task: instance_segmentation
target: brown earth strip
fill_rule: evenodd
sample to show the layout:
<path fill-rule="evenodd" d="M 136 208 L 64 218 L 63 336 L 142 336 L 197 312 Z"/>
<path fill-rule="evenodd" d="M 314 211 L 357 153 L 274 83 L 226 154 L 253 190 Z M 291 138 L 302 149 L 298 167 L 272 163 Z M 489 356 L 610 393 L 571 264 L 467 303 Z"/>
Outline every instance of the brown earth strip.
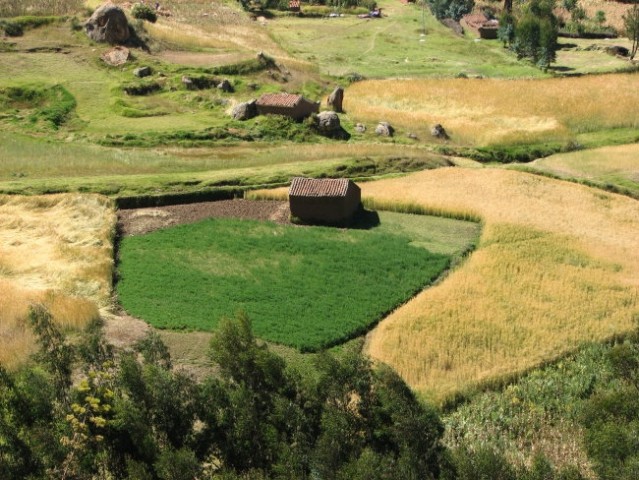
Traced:
<path fill-rule="evenodd" d="M 281 201 L 257 201 L 240 199 L 218 201 L 166 206 L 159 207 L 124 210 L 118 211 L 118 230 L 122 236 L 139 235 L 172 226 L 196 222 L 208 218 L 232 218 L 274 221 L 281 224 L 288 223 L 290 211 L 287 202 Z"/>

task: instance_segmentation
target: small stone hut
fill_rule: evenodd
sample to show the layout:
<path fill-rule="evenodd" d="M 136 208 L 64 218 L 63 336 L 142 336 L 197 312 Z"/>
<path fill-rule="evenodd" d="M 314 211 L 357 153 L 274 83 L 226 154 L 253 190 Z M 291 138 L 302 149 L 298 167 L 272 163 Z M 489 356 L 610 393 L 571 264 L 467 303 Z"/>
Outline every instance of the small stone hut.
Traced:
<path fill-rule="evenodd" d="M 274 114 L 283 115 L 300 121 L 314 113 L 319 113 L 319 104 L 306 99 L 301 95 L 285 93 L 274 93 L 272 94 L 264 94 L 257 100 L 256 104 L 257 110 L 259 115 Z"/>
<path fill-rule="evenodd" d="M 318 179 L 294 177 L 289 190 L 289 199 L 291 215 L 305 222 L 314 223 L 339 224 L 347 224 L 360 207 L 361 199 L 361 190 L 356 184 L 347 179 Z"/>
<path fill-rule="evenodd" d="M 300 0 L 290 0 L 289 3 L 289 11 L 294 12 L 300 12 L 301 10 Z"/>

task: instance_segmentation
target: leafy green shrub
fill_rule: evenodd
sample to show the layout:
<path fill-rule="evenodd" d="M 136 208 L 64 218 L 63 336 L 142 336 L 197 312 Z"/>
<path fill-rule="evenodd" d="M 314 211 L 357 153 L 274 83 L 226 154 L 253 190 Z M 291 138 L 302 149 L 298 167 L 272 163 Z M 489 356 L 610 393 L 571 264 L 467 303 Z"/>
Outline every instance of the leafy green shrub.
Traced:
<path fill-rule="evenodd" d="M 14 37 L 22 36 L 24 32 L 22 25 L 16 22 L 12 21 L 2 20 L 0 23 L 0 29 L 4 32 L 5 36 Z"/>
<path fill-rule="evenodd" d="M 132 7 L 131 13 L 134 18 L 142 20 L 146 20 L 152 23 L 157 22 L 157 15 L 154 9 L 148 5 L 141 3 L 137 3 Z"/>
<path fill-rule="evenodd" d="M 49 123 L 55 128 L 61 126 L 67 119 L 76 106 L 76 101 L 72 94 L 66 90 L 63 86 L 59 85 L 48 87 L 40 85 L 29 85 L 31 86 L 8 87 L 0 90 L 0 110 L 14 109 L 30 113 L 27 118 L 34 123 L 41 119 Z"/>

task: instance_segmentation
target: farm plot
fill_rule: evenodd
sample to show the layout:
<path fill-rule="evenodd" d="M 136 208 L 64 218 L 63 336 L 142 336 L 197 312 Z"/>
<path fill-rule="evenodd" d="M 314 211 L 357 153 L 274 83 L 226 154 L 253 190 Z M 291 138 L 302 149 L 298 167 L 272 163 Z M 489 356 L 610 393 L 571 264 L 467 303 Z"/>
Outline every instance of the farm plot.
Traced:
<path fill-rule="evenodd" d="M 335 344 L 362 333 L 386 314 L 438 277 L 450 262 L 450 254 L 437 254 L 412 244 L 409 235 L 393 235 L 386 232 L 309 227 L 305 228 L 263 222 L 222 219 L 211 219 L 196 224 L 184 225 L 141 236 L 123 238 L 120 254 L 121 260 L 118 290 L 121 303 L 129 313 L 142 318 L 158 328 L 212 330 L 221 317 L 230 317 L 243 310 L 252 319 L 256 334 L 264 339 L 297 347 L 303 350 L 314 350 Z"/>
<path fill-rule="evenodd" d="M 358 82 L 349 87 L 345 95 L 345 108 L 351 116 L 362 121 L 377 121 L 383 119 L 422 136 L 428 136 L 429 127 L 439 122 L 445 127 L 453 143 L 476 146 L 515 145 L 549 142 L 565 143 L 576 140 L 581 143 L 600 142 L 598 146 L 614 143 L 620 130 L 628 129 L 629 138 L 625 143 L 633 143 L 639 123 L 639 112 L 635 107 L 639 102 L 639 93 L 635 87 L 636 74 L 615 74 L 611 75 L 533 80 L 462 79 L 384 80 Z M 593 139 L 593 132 L 605 132 L 605 138 Z M 610 102 L 609 98 L 616 98 L 616 102 Z"/>
<path fill-rule="evenodd" d="M 442 400 L 484 382 L 523 371 L 575 348 L 583 342 L 601 340 L 633 329 L 639 313 L 639 239 L 639 203 L 635 200 L 582 186 L 518 172 L 494 169 L 464 169 L 458 168 L 419 173 L 400 178 L 362 184 L 363 195 L 374 205 L 410 203 L 451 212 L 471 211 L 483 218 L 485 225 L 478 248 L 470 259 L 438 285 L 423 292 L 382 321 L 370 335 L 367 350 L 372 356 L 393 366 L 414 389 L 433 399 Z"/>

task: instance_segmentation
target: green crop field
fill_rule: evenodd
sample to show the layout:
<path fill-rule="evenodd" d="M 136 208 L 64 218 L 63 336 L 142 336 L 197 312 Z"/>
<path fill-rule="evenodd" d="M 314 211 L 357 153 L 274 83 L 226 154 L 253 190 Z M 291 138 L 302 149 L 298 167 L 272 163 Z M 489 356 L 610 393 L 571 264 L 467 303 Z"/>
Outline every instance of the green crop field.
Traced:
<path fill-rule="evenodd" d="M 438 277 L 450 262 L 452 250 L 459 252 L 468 246 L 477 232 L 476 225 L 458 221 L 437 219 L 439 234 L 427 237 L 422 233 L 420 238 L 410 232 L 418 231 L 412 218 L 398 235 L 390 232 L 398 229 L 398 213 L 388 218 L 388 226 L 366 230 L 313 227 L 304 228 L 240 220 L 210 220 L 160 231 L 143 236 L 125 238 L 121 244 L 119 294 L 124 309 L 159 328 L 212 330 L 221 317 L 229 317 L 240 311 L 246 312 L 253 321 L 256 334 L 264 339 L 310 351 L 335 344 L 362 333 L 387 313 Z M 445 236 L 458 236 L 457 246 L 442 247 Z M 435 250 L 449 249 L 445 253 L 432 253 L 421 246 L 426 244 Z"/>

